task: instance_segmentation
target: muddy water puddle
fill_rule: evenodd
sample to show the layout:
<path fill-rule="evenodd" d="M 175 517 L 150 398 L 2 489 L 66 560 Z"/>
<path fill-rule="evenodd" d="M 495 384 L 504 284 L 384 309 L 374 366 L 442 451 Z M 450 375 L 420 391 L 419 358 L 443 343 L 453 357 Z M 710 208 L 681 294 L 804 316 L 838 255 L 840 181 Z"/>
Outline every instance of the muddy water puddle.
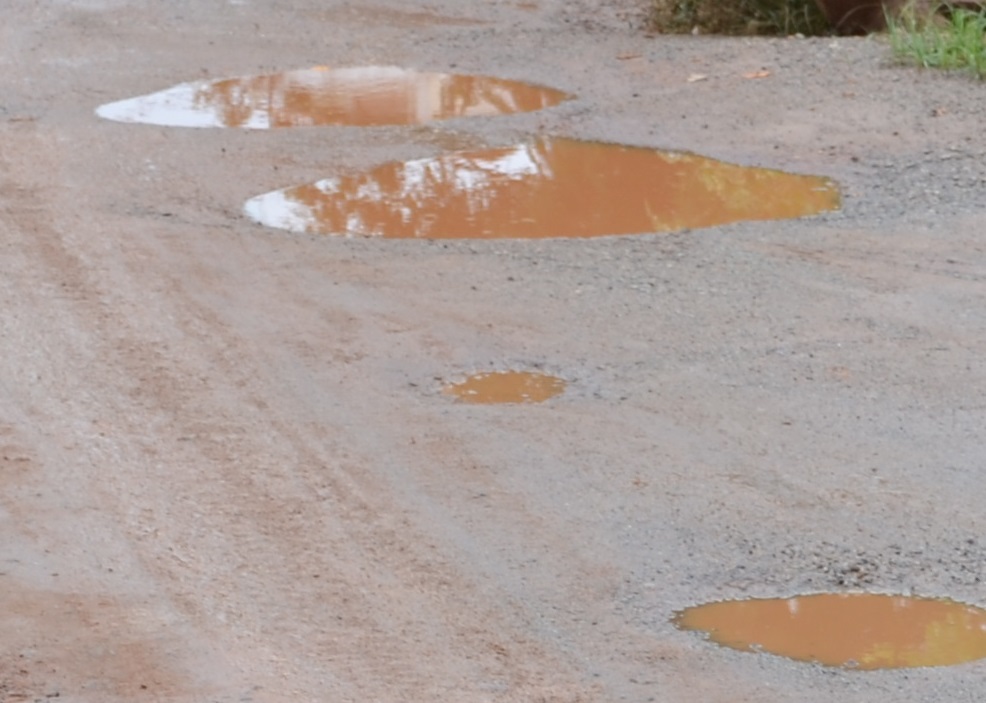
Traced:
<path fill-rule="evenodd" d="M 496 115 L 534 111 L 556 105 L 572 96 L 561 91 L 520 82 L 482 76 L 422 72 L 396 67 L 379 66 L 336 68 L 319 66 L 308 69 L 230 79 L 184 83 L 162 91 L 100 106 L 97 111 L 98 116 L 115 121 L 182 127 L 221 127 L 255 129 L 336 125 L 370 126 L 379 125 L 413 125 L 457 117 Z"/>
<path fill-rule="evenodd" d="M 838 187 L 828 179 L 729 164 L 693 154 L 579 140 L 546 138 L 514 146 L 453 153 L 430 158 L 384 164 L 363 173 L 333 177 L 257 196 L 245 204 L 246 215 L 263 224 L 300 233 L 391 238 L 524 238 L 587 237 L 677 231 L 738 221 L 794 218 L 838 209 L 840 201 Z"/>
<path fill-rule="evenodd" d="M 442 392 L 464 402 L 480 404 L 539 403 L 562 393 L 566 387 L 566 382 L 559 378 L 541 373 L 520 371 L 478 373 L 461 382 L 445 386 Z"/>
<path fill-rule="evenodd" d="M 789 598 L 718 602 L 687 609 L 675 615 L 674 624 L 681 629 L 703 631 L 717 644 L 739 650 L 768 652 L 801 661 L 814 662 L 827 666 L 864 670 L 952 665 L 986 657 L 986 610 L 953 601 L 912 597 L 856 593 L 852 594 L 820 594 Z"/>

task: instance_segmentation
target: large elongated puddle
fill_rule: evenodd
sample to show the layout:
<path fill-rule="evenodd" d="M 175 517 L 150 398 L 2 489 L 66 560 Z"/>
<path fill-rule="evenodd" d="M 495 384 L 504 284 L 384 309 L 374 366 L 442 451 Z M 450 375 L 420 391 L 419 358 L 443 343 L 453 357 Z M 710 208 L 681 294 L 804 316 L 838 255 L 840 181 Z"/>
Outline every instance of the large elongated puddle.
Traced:
<path fill-rule="evenodd" d="M 342 68 L 317 67 L 280 73 L 219 80 L 184 83 L 162 91 L 100 106 L 96 111 L 99 116 L 110 120 L 182 127 L 227 127 L 257 129 L 288 127 L 338 125 L 410 125 L 457 117 L 504 114 L 533 111 L 552 106 L 573 97 L 561 91 L 520 82 L 482 76 L 419 72 L 398 67 L 371 66 Z"/>
<path fill-rule="evenodd" d="M 450 384 L 443 389 L 444 393 L 464 402 L 482 404 L 515 403 L 535 403 L 542 402 L 563 392 L 566 386 L 565 380 L 552 376 L 533 372 L 507 371 L 474 374 L 460 383 Z"/>
<path fill-rule="evenodd" d="M 360 174 L 338 176 L 257 196 L 245 204 L 246 215 L 265 225 L 302 233 L 397 238 L 517 238 L 584 237 L 674 231 L 739 221 L 792 218 L 838 209 L 840 198 L 837 186 L 828 179 L 730 164 L 691 154 L 579 140 L 546 138 L 509 147 L 462 152 L 403 162 L 387 163 Z"/>
<path fill-rule="evenodd" d="M 717 644 L 745 651 L 762 651 L 829 666 L 864 670 L 952 665 L 986 657 L 986 610 L 949 600 L 870 594 L 818 594 L 791 598 L 720 602 L 689 608 L 675 615 L 674 622 L 680 629 L 704 631 Z"/>

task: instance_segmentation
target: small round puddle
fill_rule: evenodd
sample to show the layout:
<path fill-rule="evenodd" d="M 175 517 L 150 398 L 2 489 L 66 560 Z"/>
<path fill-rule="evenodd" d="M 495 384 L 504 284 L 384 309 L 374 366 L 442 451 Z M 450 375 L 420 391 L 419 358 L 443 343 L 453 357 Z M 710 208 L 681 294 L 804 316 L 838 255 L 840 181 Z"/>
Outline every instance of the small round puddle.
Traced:
<path fill-rule="evenodd" d="M 761 651 L 828 666 L 864 670 L 953 665 L 986 657 L 986 610 L 949 600 L 873 594 L 818 594 L 792 598 L 718 602 L 689 608 L 676 614 L 672 622 L 681 629 L 703 631 L 717 644 L 744 651 Z"/>
<path fill-rule="evenodd" d="M 840 197 L 837 186 L 828 179 L 730 164 L 691 154 L 580 140 L 547 138 L 510 147 L 453 153 L 430 158 L 383 164 L 364 173 L 334 177 L 261 195 L 247 201 L 244 210 L 249 217 L 268 226 L 309 234 L 402 238 L 520 238 L 585 237 L 677 231 L 738 221 L 793 218 L 838 209 Z"/>
<path fill-rule="evenodd" d="M 159 92 L 102 105 L 96 111 L 100 117 L 116 121 L 182 127 L 223 127 L 257 129 L 288 127 L 337 125 L 371 126 L 376 125 L 412 125 L 456 117 L 504 114 L 533 111 L 553 106 L 573 96 L 560 91 L 520 82 L 481 76 L 419 72 L 398 67 L 371 66 L 342 68 L 317 67 L 274 74 L 185 83 Z"/>
<path fill-rule="evenodd" d="M 531 372 L 506 371 L 474 374 L 462 382 L 448 385 L 443 389 L 444 393 L 464 402 L 483 404 L 512 403 L 535 403 L 542 402 L 563 392 L 566 386 L 565 381 L 553 376 Z"/>

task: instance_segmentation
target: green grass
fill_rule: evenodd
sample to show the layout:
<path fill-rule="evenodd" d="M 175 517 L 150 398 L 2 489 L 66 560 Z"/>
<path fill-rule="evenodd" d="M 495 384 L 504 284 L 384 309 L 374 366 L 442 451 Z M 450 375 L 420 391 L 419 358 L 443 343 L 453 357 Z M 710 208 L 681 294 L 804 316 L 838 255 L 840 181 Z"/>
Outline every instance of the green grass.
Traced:
<path fill-rule="evenodd" d="M 697 28 L 699 32 L 711 34 L 776 35 L 790 35 L 800 33 L 806 35 L 829 34 L 830 28 L 814 0 L 651 0 L 650 24 L 653 30 L 668 33 L 688 33 Z"/>
<path fill-rule="evenodd" d="M 916 64 L 926 68 L 938 68 L 946 70 L 965 70 L 981 79 L 986 78 L 986 11 L 977 12 L 956 9 L 945 19 L 922 19 L 912 14 L 888 19 L 890 43 L 895 56 L 901 63 Z"/>

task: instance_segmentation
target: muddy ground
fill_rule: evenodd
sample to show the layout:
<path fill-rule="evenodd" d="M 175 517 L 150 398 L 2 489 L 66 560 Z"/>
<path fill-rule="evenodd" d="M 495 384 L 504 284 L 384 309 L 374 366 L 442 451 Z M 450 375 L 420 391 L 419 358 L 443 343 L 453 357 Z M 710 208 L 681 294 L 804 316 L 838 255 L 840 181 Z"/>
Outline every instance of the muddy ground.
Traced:
<path fill-rule="evenodd" d="M 708 600 L 848 589 L 944 596 L 986 606 L 986 514 L 983 467 L 986 414 L 986 87 L 968 80 L 891 66 L 884 41 L 870 38 L 764 39 L 645 36 L 639 2 L 335 0 L 16 0 L 5 6 L 0 45 L 0 700 L 262 702 L 946 701 L 982 701 L 986 665 L 857 673 L 721 649 L 668 623 L 673 611 Z M 509 145 L 536 133 L 690 150 L 728 161 L 830 176 L 844 188 L 842 211 L 796 221 L 754 222 L 675 234 L 573 241 L 397 241 L 318 238 L 265 229 L 241 215 L 242 202 L 258 193 L 400 158 L 429 156 L 457 147 Z M 110 123 L 93 115 L 97 105 L 190 80 L 314 66 L 393 64 L 426 70 L 475 72 L 548 84 L 579 96 L 546 112 L 453 120 L 424 127 L 330 128 L 262 132 L 180 129 Z M 442 382 L 478 370 L 537 367 L 569 380 L 567 393 L 540 406 L 467 406 L 440 394 Z"/>

